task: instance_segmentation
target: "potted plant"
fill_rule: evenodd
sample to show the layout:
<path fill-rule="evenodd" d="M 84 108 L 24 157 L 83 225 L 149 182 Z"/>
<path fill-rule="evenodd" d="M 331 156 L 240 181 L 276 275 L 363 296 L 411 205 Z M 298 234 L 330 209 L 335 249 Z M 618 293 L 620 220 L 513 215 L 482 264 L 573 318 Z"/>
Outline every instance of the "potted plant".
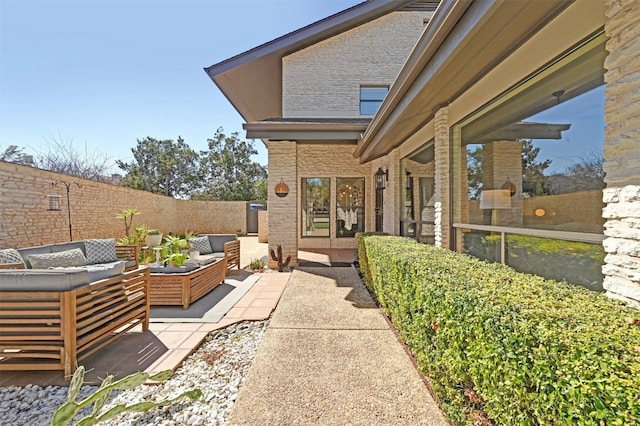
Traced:
<path fill-rule="evenodd" d="M 148 229 L 146 233 L 145 240 L 146 245 L 149 247 L 154 247 L 160 245 L 162 242 L 162 234 L 159 230 L 155 229 Z"/>
<path fill-rule="evenodd" d="M 177 267 L 183 266 L 188 258 L 189 258 L 189 254 L 185 253 L 180 252 L 176 253 L 172 253 L 168 255 L 165 259 L 169 266 L 179 266 Z"/>

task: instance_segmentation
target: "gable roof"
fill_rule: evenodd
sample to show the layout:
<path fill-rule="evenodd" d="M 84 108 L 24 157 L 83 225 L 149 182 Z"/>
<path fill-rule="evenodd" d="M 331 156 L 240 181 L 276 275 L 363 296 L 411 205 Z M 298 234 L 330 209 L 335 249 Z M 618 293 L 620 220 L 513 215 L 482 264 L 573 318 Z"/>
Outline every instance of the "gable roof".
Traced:
<path fill-rule="evenodd" d="M 434 10 L 440 1 L 434 0 L 421 1 L 411 0 L 369 0 L 364 2 L 233 57 L 205 68 L 205 71 L 247 123 L 282 117 L 282 61 L 283 57 L 398 10 Z"/>

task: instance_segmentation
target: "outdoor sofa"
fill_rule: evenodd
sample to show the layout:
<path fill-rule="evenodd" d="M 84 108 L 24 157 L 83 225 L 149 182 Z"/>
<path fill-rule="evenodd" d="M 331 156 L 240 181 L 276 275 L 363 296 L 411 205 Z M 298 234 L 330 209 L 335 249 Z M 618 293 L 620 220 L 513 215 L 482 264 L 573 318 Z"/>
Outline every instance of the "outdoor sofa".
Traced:
<path fill-rule="evenodd" d="M 197 263 L 205 264 L 221 258 L 226 259 L 226 266 L 228 270 L 234 267 L 240 268 L 240 241 L 235 234 L 199 234 L 189 240 L 192 245 L 192 249 L 199 252 L 197 259 Z"/>
<path fill-rule="evenodd" d="M 63 370 L 66 377 L 70 377 L 79 362 L 93 354 L 137 325 L 147 331 L 149 323 L 149 268 L 137 266 L 137 247 L 128 246 L 118 247 L 113 239 L 79 241 L 20 249 L 0 249 L 0 370 Z"/>

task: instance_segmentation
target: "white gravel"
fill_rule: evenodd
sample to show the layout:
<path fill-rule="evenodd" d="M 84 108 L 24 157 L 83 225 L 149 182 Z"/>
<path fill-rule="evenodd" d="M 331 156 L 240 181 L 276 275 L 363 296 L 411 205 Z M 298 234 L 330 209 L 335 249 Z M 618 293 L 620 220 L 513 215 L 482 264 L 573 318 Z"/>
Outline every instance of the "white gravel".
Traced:
<path fill-rule="evenodd" d="M 225 329 L 212 332 L 198 350 L 189 357 L 167 382 L 159 385 L 144 385 L 128 391 L 114 391 L 106 408 L 118 403 L 125 403 L 129 404 L 142 401 L 155 401 L 178 394 L 190 389 L 199 388 L 203 394 L 199 400 L 192 402 L 184 398 L 167 406 L 153 409 L 146 413 L 124 413 L 113 419 L 99 424 L 124 426 L 133 425 L 224 425 L 236 399 L 238 392 L 268 325 L 269 320 L 257 322 L 244 322 L 232 325 Z M 24 387 L 0 387 L 0 425 L 25 426 L 49 425 L 54 411 L 66 401 L 68 387 L 49 386 L 45 387 L 29 385 Z M 83 386 L 78 400 L 90 394 L 98 388 L 94 386 Z"/>

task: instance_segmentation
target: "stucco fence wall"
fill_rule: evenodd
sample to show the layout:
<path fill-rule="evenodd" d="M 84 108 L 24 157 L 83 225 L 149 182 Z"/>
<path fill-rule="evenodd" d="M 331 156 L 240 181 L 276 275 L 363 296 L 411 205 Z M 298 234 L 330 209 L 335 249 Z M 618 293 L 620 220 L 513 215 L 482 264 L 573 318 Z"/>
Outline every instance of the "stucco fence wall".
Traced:
<path fill-rule="evenodd" d="M 70 202 L 73 239 L 78 240 L 89 238 L 119 238 L 125 235 L 124 221 L 115 217 L 117 213 L 127 208 L 137 208 L 141 213 L 134 217 L 133 225 L 144 225 L 159 229 L 165 234 L 181 234 L 187 231 L 199 233 L 231 233 L 246 234 L 246 201 L 201 201 L 181 200 L 110 184 L 102 183 L 0 161 L 0 248 L 23 247 L 69 241 L 69 231 L 66 189 L 62 183 L 53 188 L 52 181 L 78 182 L 82 187 L 70 186 Z M 48 211 L 49 203 L 47 194 L 56 193 L 62 196 L 60 200 L 61 211 Z"/>

